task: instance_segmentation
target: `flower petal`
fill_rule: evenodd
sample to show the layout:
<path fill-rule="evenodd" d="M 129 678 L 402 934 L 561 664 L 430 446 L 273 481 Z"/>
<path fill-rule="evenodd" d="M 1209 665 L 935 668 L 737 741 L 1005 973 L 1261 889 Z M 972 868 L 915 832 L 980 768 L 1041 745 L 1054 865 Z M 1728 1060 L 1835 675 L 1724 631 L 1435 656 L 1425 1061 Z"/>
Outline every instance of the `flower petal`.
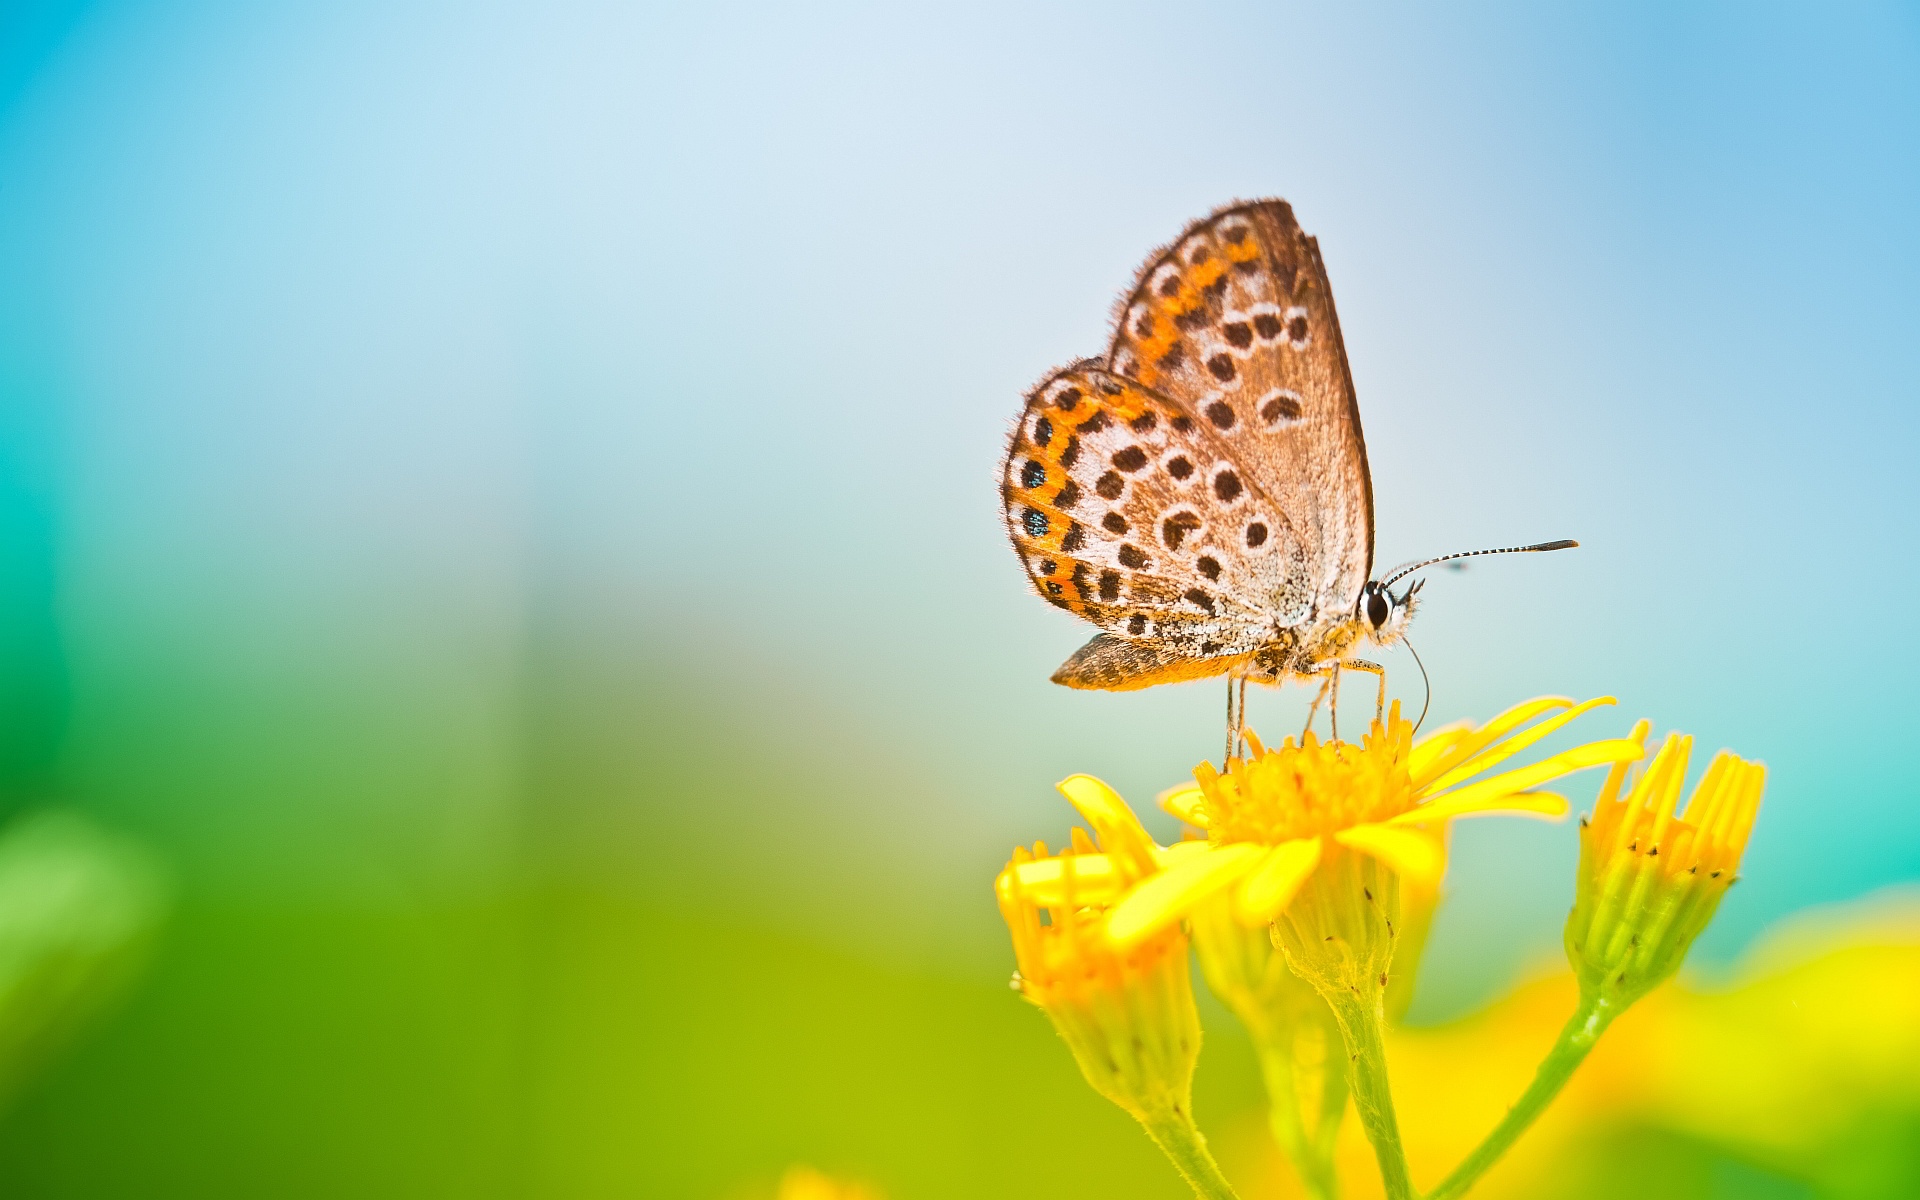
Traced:
<path fill-rule="evenodd" d="M 1408 761 L 1409 774 L 1417 780 L 1430 773 L 1428 769 L 1444 755 L 1454 750 L 1464 739 L 1472 736 L 1475 731 L 1470 721 L 1460 720 L 1432 731 L 1419 739 L 1412 745 Z"/>
<path fill-rule="evenodd" d="M 1156 856 L 1157 862 L 1162 870 L 1193 856 L 1206 853 L 1214 849 L 1206 839 L 1188 839 L 1158 849 Z"/>
<path fill-rule="evenodd" d="M 1382 861 L 1408 881 L 1425 886 L 1436 885 L 1445 871 L 1445 855 L 1439 838 L 1434 834 L 1379 824 L 1367 824 L 1336 832 L 1333 836 L 1341 845 L 1369 854 Z"/>
<path fill-rule="evenodd" d="M 1477 729 L 1468 729 L 1464 738 L 1455 738 L 1439 748 L 1441 754 L 1425 751 L 1429 738 L 1415 745 L 1408 765 L 1416 788 L 1421 788 L 1466 758 L 1541 714 L 1556 708 L 1571 708 L 1575 701 L 1565 697 L 1542 697 L 1513 706 Z"/>
<path fill-rule="evenodd" d="M 1482 774 L 1494 766 L 1542 740 L 1574 720 L 1597 707 L 1617 703 L 1613 697 L 1599 697 L 1574 706 L 1511 736 L 1488 744 L 1447 770 L 1425 787 L 1422 791 L 1439 791 L 1459 784 L 1476 775 Z"/>
<path fill-rule="evenodd" d="M 1210 847 L 1206 853 L 1194 855 L 1172 865 L 1136 885 L 1108 912 L 1107 933 L 1109 940 L 1122 947 L 1130 946 L 1179 921 L 1195 906 L 1241 878 L 1264 853 L 1264 847 L 1249 842 Z"/>
<path fill-rule="evenodd" d="M 1078 854 L 1038 859 L 1016 864 L 1002 874 L 1002 898 L 1012 898 L 1015 892 L 1028 903 L 1046 907 L 1057 907 L 1071 902 L 1075 905 L 1106 903 L 1123 891 L 1129 881 L 1120 864 L 1106 854 Z"/>
<path fill-rule="evenodd" d="M 1459 811 L 1472 811 L 1484 807 L 1488 798 L 1529 791 L 1541 784 L 1577 770 L 1636 759 L 1644 752 L 1640 743 L 1631 738 L 1598 741 L 1570 749 L 1540 762 L 1466 785 L 1435 799 L 1403 816 L 1429 811 L 1446 811 L 1440 805 Z M 1419 816 L 1414 820 L 1432 820 L 1434 816 Z"/>
<path fill-rule="evenodd" d="M 1466 816 L 1499 814 L 1512 815 L 1532 815 L 1555 819 L 1563 818 L 1569 810 L 1569 803 L 1565 797 L 1556 793 L 1532 790 L 1521 792 L 1506 792 L 1476 799 L 1469 797 L 1465 804 L 1456 802 L 1457 793 L 1420 806 L 1391 818 L 1382 823 L 1395 826 L 1418 825 Z"/>
<path fill-rule="evenodd" d="M 1149 875 L 1156 867 L 1154 853 L 1155 843 L 1119 794 L 1101 780 L 1085 774 L 1076 774 L 1061 781 L 1055 786 L 1096 830 L 1103 850 L 1131 866 L 1137 875 Z"/>
<path fill-rule="evenodd" d="M 1243 877 L 1235 893 L 1235 911 L 1241 919 L 1251 924 L 1266 924 L 1283 910 L 1318 863 L 1323 848 L 1318 837 L 1286 841 L 1267 852 L 1258 864 Z"/>
<path fill-rule="evenodd" d="M 1208 817 L 1204 802 L 1204 793 L 1197 783 L 1189 783 L 1165 790 L 1156 799 L 1163 810 L 1185 823 L 1201 829 L 1208 828 Z"/>

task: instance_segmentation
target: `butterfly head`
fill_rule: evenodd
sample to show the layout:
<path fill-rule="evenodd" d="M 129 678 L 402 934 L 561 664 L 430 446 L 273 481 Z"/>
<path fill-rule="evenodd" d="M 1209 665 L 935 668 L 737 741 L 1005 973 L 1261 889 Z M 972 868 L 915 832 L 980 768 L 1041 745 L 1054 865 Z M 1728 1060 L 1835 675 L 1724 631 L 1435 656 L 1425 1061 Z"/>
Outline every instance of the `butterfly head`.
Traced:
<path fill-rule="evenodd" d="M 1415 579 L 1403 592 L 1396 594 L 1386 584 L 1379 581 L 1369 581 L 1363 588 L 1358 601 L 1356 616 L 1369 639 L 1376 645 L 1391 645 L 1402 637 L 1417 605 L 1417 595 L 1424 581 Z"/>

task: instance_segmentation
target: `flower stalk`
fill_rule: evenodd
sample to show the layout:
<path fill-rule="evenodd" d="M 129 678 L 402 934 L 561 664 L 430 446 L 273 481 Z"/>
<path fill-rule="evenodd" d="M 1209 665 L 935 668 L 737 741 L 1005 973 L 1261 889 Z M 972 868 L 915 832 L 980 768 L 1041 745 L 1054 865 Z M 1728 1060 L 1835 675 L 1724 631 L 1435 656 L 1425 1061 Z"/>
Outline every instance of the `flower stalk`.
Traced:
<path fill-rule="evenodd" d="M 1339 1025 L 1349 1060 L 1348 1077 L 1356 1112 L 1376 1155 L 1387 1200 L 1412 1200 L 1414 1194 L 1390 1089 L 1383 1036 L 1385 1020 L 1381 996 L 1366 997 L 1350 995 L 1328 1000 Z"/>
<path fill-rule="evenodd" d="M 1764 792 L 1765 768 L 1722 751 L 1710 765 L 1687 804 L 1684 818 L 1676 814 L 1692 740 L 1671 734 L 1624 800 L 1619 794 L 1628 777 L 1628 763 L 1614 766 L 1581 830 L 1581 854 L 1575 900 L 1565 931 L 1566 951 L 1581 988 L 1578 1006 L 1538 1068 L 1531 1085 L 1497 1126 L 1426 1199 L 1449 1200 L 1465 1193 L 1525 1132 L 1559 1093 L 1611 1023 L 1632 1004 L 1673 975 L 1733 881 Z M 1632 738 L 1643 745 L 1650 726 L 1642 720 Z"/>
<path fill-rule="evenodd" d="M 1236 1193 L 1207 1148 L 1204 1137 L 1189 1116 L 1180 1112 L 1166 1112 L 1141 1120 L 1148 1136 L 1162 1151 L 1196 1195 L 1203 1200 L 1237 1200 Z"/>
<path fill-rule="evenodd" d="M 1338 845 L 1324 855 L 1318 867 L 1273 924 L 1271 936 L 1292 970 L 1319 993 L 1333 1013 L 1346 1054 L 1346 1073 L 1356 1112 L 1378 1160 L 1388 1200 L 1409 1200 L 1413 1193 L 1390 1090 L 1384 1044 L 1385 1000 L 1390 983 L 1400 887 L 1400 876 L 1382 860 Z"/>
<path fill-rule="evenodd" d="M 1583 995 L 1573 1017 L 1568 1021 L 1539 1067 L 1531 1084 L 1498 1125 L 1440 1185 L 1427 1195 L 1426 1200 L 1450 1200 L 1465 1193 L 1525 1132 L 1557 1096 L 1619 1012 L 1606 998 Z"/>

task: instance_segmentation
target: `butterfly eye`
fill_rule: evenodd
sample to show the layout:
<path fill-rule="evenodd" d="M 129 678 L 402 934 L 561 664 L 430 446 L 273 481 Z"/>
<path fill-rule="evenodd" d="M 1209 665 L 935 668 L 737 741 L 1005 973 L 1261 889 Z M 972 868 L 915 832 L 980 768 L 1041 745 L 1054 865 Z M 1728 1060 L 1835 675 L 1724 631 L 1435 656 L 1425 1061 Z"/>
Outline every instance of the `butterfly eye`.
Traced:
<path fill-rule="evenodd" d="M 1365 613 L 1368 621 L 1376 630 L 1384 625 L 1390 614 L 1390 604 L 1382 589 L 1370 589 L 1365 599 Z"/>

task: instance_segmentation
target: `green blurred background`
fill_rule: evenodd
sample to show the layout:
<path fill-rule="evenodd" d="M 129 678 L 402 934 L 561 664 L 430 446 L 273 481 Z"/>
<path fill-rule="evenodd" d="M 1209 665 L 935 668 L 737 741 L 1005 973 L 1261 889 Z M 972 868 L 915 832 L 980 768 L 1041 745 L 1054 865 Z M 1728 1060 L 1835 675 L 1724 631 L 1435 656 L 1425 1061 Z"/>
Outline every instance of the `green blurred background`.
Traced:
<path fill-rule="evenodd" d="M 1051 365 L 1103 347 L 1108 303 L 1149 248 L 1230 196 L 1285 195 L 1323 244 L 1359 384 L 1379 498 L 1380 560 L 1570 535 L 1581 551 L 1437 576 L 1417 630 L 1441 719 L 1483 715 L 1539 692 L 1622 697 L 1596 731 L 1645 715 L 1769 761 L 1774 780 L 1740 887 L 1696 954 L 1709 978 L 1780 917 L 1920 876 L 1920 813 L 1911 763 L 1916 397 L 1920 358 L 1920 11 L 1914 5 L 1084 8 L 13 0 L 0 8 L 0 791 L 8 816 L 75 808 L 162 864 L 170 915 L 120 1004 L 26 1083 L 0 1121 L 0 1190 L 18 1196 L 747 1196 L 796 1158 L 870 1178 L 898 1197 L 1177 1195 L 1144 1139 L 1082 1085 L 1040 1016 L 1017 1003 L 988 883 L 1013 842 L 1062 838 L 1070 816 L 1049 783 L 1084 769 L 1143 801 L 1217 746 L 1220 700 L 1211 686 L 1075 695 L 1045 681 L 1087 631 L 1029 596 L 997 523 L 997 456 L 1022 391 Z M 1472 1011 L 1554 956 L 1575 854 L 1570 827 L 1486 821 L 1462 830 L 1415 1017 L 1431 1024 Z M 1817 1183 L 1658 1126 L 1617 1153 L 1688 1182 L 1675 1195 L 1810 1196 Z M 1225 1145 L 1257 1137 L 1258 1080 L 1245 1046 L 1215 1012 L 1198 1108 Z M 1305 705 L 1293 694 L 1256 698 L 1255 726 L 1286 731 Z M 1913 1128 L 1897 1103 L 1882 1158 Z"/>

